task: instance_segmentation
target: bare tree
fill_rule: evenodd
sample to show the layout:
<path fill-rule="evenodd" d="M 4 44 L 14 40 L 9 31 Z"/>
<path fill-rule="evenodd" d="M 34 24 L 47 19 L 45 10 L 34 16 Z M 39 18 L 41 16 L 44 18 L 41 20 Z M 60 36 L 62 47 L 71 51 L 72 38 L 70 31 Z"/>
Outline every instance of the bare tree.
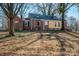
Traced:
<path fill-rule="evenodd" d="M 76 18 L 72 16 L 70 17 L 69 18 L 69 22 L 70 22 L 69 26 L 71 30 L 76 30 L 77 23 L 76 22 Z"/>
<path fill-rule="evenodd" d="M 28 4 L 24 4 L 23 8 L 22 6 L 19 13 L 18 14 L 20 15 L 21 19 L 23 19 L 25 14 L 26 14 L 27 11 L 29 7 L 28 8 Z"/>
<path fill-rule="evenodd" d="M 35 8 L 35 4 L 31 3 L 24 3 L 23 7 L 21 7 L 20 12 L 18 14 L 20 15 L 21 19 L 25 17 L 27 16 L 25 15 L 29 15 L 27 14 L 34 12 L 35 13 L 36 12 Z M 34 11 L 33 12 L 33 10 L 34 10 Z"/>
<path fill-rule="evenodd" d="M 77 3 L 75 4 L 78 10 L 78 15 L 79 13 L 79 3 Z M 77 26 L 79 24 L 79 20 L 77 23 Z M 79 30 L 79 26 L 76 27 L 78 27 L 78 32 Z"/>
<path fill-rule="evenodd" d="M 76 21 L 75 24 L 75 31 L 78 31 L 78 21 Z"/>
<path fill-rule="evenodd" d="M 23 5 L 24 4 L 17 3 L 13 4 L 15 3 L 0 3 L 0 7 L 1 7 L 4 13 L 8 18 L 8 22 L 9 26 L 8 25 L 9 29 L 9 34 L 10 36 L 14 36 L 14 19 L 20 10 Z"/>
<path fill-rule="evenodd" d="M 37 8 L 42 14 L 47 15 L 52 15 L 52 12 L 54 14 L 56 10 L 56 9 L 55 5 L 57 4 L 49 3 L 38 3 L 40 4 L 36 4 Z"/>
<path fill-rule="evenodd" d="M 67 12 L 74 4 L 65 3 L 61 3 L 59 4 L 58 5 L 58 11 L 61 16 L 62 20 L 62 26 L 61 30 L 65 30 L 64 23 L 65 16 Z"/>

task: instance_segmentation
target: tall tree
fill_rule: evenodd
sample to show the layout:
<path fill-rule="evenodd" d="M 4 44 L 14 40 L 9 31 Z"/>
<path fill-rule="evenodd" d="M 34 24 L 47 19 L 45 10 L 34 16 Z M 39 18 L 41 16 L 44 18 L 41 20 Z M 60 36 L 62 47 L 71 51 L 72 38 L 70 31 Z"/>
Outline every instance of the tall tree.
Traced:
<path fill-rule="evenodd" d="M 24 3 L 23 7 L 21 7 L 20 12 L 17 14 L 20 15 L 21 19 L 27 17 L 25 16 L 32 12 L 36 13 L 35 12 L 36 10 L 35 9 L 35 5 L 32 3 Z M 33 12 L 33 10 L 34 10 L 34 11 Z"/>
<path fill-rule="evenodd" d="M 18 14 L 20 15 L 21 19 L 23 19 L 25 14 L 26 14 L 27 11 L 29 7 L 28 8 L 28 4 L 24 4 L 22 8 L 21 6 L 20 12 Z"/>
<path fill-rule="evenodd" d="M 53 12 L 54 14 L 55 9 L 55 5 L 57 4 L 49 3 L 38 3 L 40 4 L 36 4 L 37 9 L 43 14 L 46 15 L 52 15 Z"/>
<path fill-rule="evenodd" d="M 77 23 L 76 22 L 76 18 L 72 16 L 70 17 L 69 18 L 69 22 L 70 22 L 69 26 L 71 30 L 75 30 L 76 28 Z"/>
<path fill-rule="evenodd" d="M 64 21 L 66 12 L 75 4 L 64 3 L 60 3 L 59 5 L 58 3 L 58 11 L 61 16 L 62 20 L 62 26 L 61 30 L 65 30 Z"/>
<path fill-rule="evenodd" d="M 16 3 L 0 3 L 0 7 L 1 7 L 4 13 L 8 18 L 8 23 L 9 27 L 8 25 L 9 29 L 7 30 L 9 30 L 9 34 L 10 36 L 14 36 L 14 19 L 20 10 L 23 5 L 24 4 Z"/>

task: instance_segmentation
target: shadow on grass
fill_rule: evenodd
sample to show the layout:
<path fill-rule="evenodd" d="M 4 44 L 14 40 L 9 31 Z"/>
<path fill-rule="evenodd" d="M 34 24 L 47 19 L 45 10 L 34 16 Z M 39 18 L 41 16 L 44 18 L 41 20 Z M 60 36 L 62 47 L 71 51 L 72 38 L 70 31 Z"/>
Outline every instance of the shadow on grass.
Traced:
<path fill-rule="evenodd" d="M 18 37 L 22 37 L 29 36 L 33 35 L 35 32 L 36 31 L 32 31 L 28 30 L 30 31 L 17 31 L 16 34 Z"/>
<path fill-rule="evenodd" d="M 65 32 L 66 34 L 71 36 L 72 37 L 77 38 L 78 40 L 72 40 L 66 37 L 67 39 L 68 40 L 72 42 L 74 42 L 78 44 L 79 44 L 79 39 L 79 35 L 78 37 L 74 35 L 67 32 Z"/>
<path fill-rule="evenodd" d="M 52 34 L 52 33 L 56 33 L 65 32 L 61 30 L 48 30 L 50 31 L 45 31 Z"/>
<path fill-rule="evenodd" d="M 18 33 L 26 33 L 33 32 L 37 32 L 34 30 L 24 30 L 22 31 L 15 31 Z"/>
<path fill-rule="evenodd" d="M 76 35 L 79 35 L 79 34 L 72 33 L 68 32 L 64 32 L 74 37 L 79 38 L 79 36 Z"/>
<path fill-rule="evenodd" d="M 8 38 L 12 37 L 14 36 L 4 35 L 6 36 L 1 36 L 0 39 L 0 43 L 7 41 L 11 40 L 9 39 L 5 39 Z"/>
<path fill-rule="evenodd" d="M 29 36 L 35 33 L 40 33 L 39 37 L 38 38 L 38 39 L 42 39 L 43 36 L 42 33 L 50 33 L 50 34 L 63 32 L 65 31 L 57 30 L 45 30 L 47 31 L 39 30 L 38 31 L 32 30 L 25 30 L 23 31 L 17 31 L 15 32 L 19 34 L 18 38 L 19 37 Z M 26 35 L 25 34 L 25 33 L 30 33 Z M 24 35 L 21 35 L 22 32 Z M 33 33 L 32 34 L 32 32 L 33 32 Z"/>
<path fill-rule="evenodd" d="M 67 41 L 66 40 L 66 39 L 61 37 L 56 34 L 57 35 L 54 35 L 58 41 L 60 45 L 60 56 L 65 56 L 67 54 L 63 53 L 67 50 L 65 49 L 66 47 L 74 49 L 73 45 Z M 67 44 L 66 45 L 66 43 L 67 43 Z"/>
<path fill-rule="evenodd" d="M 9 35 L 3 35 L 5 36 L 1 36 L 0 39 L 6 39 L 4 38 L 14 37 Z"/>
<path fill-rule="evenodd" d="M 18 47 L 12 50 L 12 51 L 16 51 L 22 49 L 26 46 L 28 46 L 39 40 L 40 39 L 36 39 L 32 41 L 27 44 L 26 44 L 23 46 Z"/>

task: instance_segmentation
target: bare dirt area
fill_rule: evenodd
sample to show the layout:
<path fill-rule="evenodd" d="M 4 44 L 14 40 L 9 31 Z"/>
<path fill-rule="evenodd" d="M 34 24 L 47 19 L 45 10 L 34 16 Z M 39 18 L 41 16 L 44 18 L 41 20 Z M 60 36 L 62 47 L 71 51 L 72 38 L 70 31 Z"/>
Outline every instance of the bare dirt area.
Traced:
<path fill-rule="evenodd" d="M 59 42 L 60 42 L 61 46 L 62 49 L 63 47 L 64 51 L 61 49 L 61 51 L 63 51 L 63 54 L 66 55 L 74 56 L 72 55 L 77 56 L 79 55 L 79 45 L 78 47 L 79 43 L 79 38 L 73 36 L 66 33 L 61 33 L 57 34 Z"/>
<path fill-rule="evenodd" d="M 3 38 L 0 39 L 0 55 L 7 56 L 21 56 L 19 55 L 24 56 L 63 56 L 61 55 L 65 56 L 69 55 L 67 56 L 77 55 L 78 57 L 79 53 L 79 45 L 78 47 L 79 43 L 79 38 L 74 37 L 64 32 L 56 33 L 49 33 L 47 32 L 43 33 L 42 31 L 41 35 L 39 32 L 28 32 L 22 33 L 23 32 L 20 33 L 16 33 L 16 36 L 11 37 Z M 1 34 L 0 35 L 3 33 L 1 32 L 0 31 Z"/>

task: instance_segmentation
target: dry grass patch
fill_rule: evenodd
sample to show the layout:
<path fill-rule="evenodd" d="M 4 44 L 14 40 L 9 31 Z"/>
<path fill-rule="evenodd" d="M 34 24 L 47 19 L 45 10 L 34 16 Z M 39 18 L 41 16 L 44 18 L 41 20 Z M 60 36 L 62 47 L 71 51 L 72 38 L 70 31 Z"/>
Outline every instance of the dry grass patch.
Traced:
<path fill-rule="evenodd" d="M 21 55 L 30 56 L 28 55 L 33 56 L 51 56 L 56 55 L 54 56 L 59 55 L 79 55 L 79 47 L 75 40 L 79 40 L 77 38 L 73 37 L 72 37 L 69 35 L 65 33 L 55 33 L 56 35 L 60 35 L 58 36 L 62 37 L 63 44 L 64 43 L 66 44 L 64 45 L 63 45 L 65 49 L 64 51 L 61 51 L 62 46 L 61 45 L 62 42 L 58 42 L 60 41 L 53 35 L 55 34 L 48 33 L 43 33 L 42 31 L 42 35 L 38 32 L 39 33 L 35 32 L 31 32 L 21 33 L 23 32 L 19 33 L 20 32 L 16 33 L 15 32 L 16 36 L 10 37 L 4 38 L 6 39 L 1 39 L 0 42 L 0 55 Z M 70 43 L 72 47 L 73 45 L 73 48 L 69 47 L 70 45 Z M 39 38 L 40 37 L 42 38 Z"/>

